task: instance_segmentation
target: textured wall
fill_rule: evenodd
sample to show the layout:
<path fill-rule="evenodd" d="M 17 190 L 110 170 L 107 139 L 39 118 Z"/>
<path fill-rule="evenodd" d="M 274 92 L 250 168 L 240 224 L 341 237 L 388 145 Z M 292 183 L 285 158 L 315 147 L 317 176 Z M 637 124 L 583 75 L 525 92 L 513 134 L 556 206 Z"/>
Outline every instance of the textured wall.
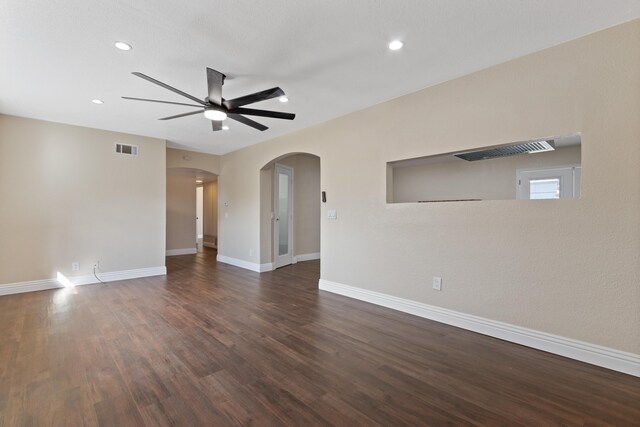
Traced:
<path fill-rule="evenodd" d="M 327 191 L 328 203 L 322 205 L 321 278 L 630 352 L 640 353 L 640 75 L 640 21 L 636 20 L 303 130 L 221 157 L 220 207 L 229 217 L 220 221 L 219 253 L 228 256 L 258 263 L 260 239 L 260 168 L 273 159 L 289 152 L 309 152 L 321 157 L 322 189 Z M 390 161 L 582 131 L 583 197 L 555 202 L 518 200 L 422 204 L 386 204 L 386 162 Z M 443 277 L 443 291 L 431 291 L 430 281 L 435 274 Z M 337 209 L 338 220 L 326 220 L 326 209 Z"/>
<path fill-rule="evenodd" d="M 191 151 L 168 148 L 166 150 L 166 169 L 182 168 L 197 169 L 216 174 L 219 174 L 220 166 L 220 157 L 216 155 L 201 153 Z"/>
<path fill-rule="evenodd" d="M 196 248 L 196 183 L 194 177 L 182 175 L 173 175 L 169 174 L 166 178 L 166 198 L 167 214 L 166 227 L 167 239 L 166 246 L 167 250 Z"/>
<path fill-rule="evenodd" d="M 156 139 L 4 115 L 0 116 L 0 284 L 55 278 L 58 271 L 67 276 L 92 274 L 92 261 L 99 261 L 103 272 L 164 266 L 165 240 L 165 141 Z M 140 156 L 129 157 L 113 153 L 115 141 L 140 145 Z M 74 260 L 80 263 L 80 271 L 71 271 L 71 264 Z"/>
<path fill-rule="evenodd" d="M 203 185 L 204 191 L 203 198 L 204 205 L 203 209 L 204 217 L 204 228 L 205 242 L 210 243 L 215 243 L 217 239 L 218 217 L 217 213 L 218 205 L 218 187 L 217 180 L 213 182 L 208 182 Z"/>

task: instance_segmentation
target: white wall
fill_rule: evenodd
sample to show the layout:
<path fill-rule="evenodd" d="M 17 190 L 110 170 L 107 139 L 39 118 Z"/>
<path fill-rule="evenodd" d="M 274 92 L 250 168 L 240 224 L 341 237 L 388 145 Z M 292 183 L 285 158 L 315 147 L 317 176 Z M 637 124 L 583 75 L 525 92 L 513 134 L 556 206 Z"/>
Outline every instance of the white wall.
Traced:
<path fill-rule="evenodd" d="M 291 152 L 306 152 L 321 156 L 322 189 L 327 191 L 328 202 L 322 205 L 321 275 L 323 279 L 634 353 L 640 353 L 640 131 L 640 21 L 635 21 L 524 57 L 297 132 L 221 157 L 219 254 L 254 263 L 260 263 L 260 169 L 270 160 Z M 386 204 L 386 162 L 582 131 L 583 197 L 549 202 L 498 201 L 421 204 Z M 433 275 L 443 276 L 443 291 L 430 290 Z M 338 220 L 326 220 L 327 209 L 337 209 Z"/>
<path fill-rule="evenodd" d="M 0 115 L 0 284 L 14 283 L 55 278 L 58 271 L 69 277 L 92 274 L 92 261 L 99 261 L 102 273 L 164 266 L 165 238 L 165 141 L 157 139 L 9 116 Z M 140 145 L 140 156 L 129 157 L 113 153 L 115 141 Z M 80 263 L 80 271 L 71 271 L 71 264 L 74 260 Z"/>

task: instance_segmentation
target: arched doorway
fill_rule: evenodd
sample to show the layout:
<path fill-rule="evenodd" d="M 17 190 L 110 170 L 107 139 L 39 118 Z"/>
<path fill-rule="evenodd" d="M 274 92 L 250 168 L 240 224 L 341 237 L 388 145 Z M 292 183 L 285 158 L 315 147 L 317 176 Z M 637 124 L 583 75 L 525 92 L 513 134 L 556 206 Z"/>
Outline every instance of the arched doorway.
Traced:
<path fill-rule="evenodd" d="M 261 264 L 267 264 L 273 269 L 300 262 L 320 259 L 320 224 L 321 200 L 320 177 L 320 157 L 306 153 L 290 153 L 268 162 L 260 171 L 260 232 Z"/>

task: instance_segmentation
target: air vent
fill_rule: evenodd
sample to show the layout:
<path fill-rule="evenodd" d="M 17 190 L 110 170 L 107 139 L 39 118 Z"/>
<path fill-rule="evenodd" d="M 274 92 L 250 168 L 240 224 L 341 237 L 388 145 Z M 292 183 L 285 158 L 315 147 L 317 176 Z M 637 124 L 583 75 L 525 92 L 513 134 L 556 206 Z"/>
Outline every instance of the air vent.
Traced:
<path fill-rule="evenodd" d="M 454 154 L 457 157 L 469 161 L 473 161 L 489 159 L 524 154 L 552 151 L 556 148 L 553 140 L 541 140 L 543 141 L 538 141 L 519 143 L 511 145 L 488 149 L 470 152 Z"/>
<path fill-rule="evenodd" d="M 137 145 L 132 145 L 119 143 L 115 143 L 115 152 L 119 154 L 128 155 L 138 156 L 139 150 L 139 146 Z"/>

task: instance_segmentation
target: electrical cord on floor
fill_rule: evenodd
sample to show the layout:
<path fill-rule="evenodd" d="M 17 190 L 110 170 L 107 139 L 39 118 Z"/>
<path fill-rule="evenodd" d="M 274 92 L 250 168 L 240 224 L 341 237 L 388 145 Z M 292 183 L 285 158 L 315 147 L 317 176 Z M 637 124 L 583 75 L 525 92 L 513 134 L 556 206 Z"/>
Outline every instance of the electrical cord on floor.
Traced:
<path fill-rule="evenodd" d="M 103 282 L 97 275 L 96 271 L 96 267 L 94 265 L 93 269 L 93 273 L 95 278 L 102 284 L 106 285 L 108 283 Z"/>

